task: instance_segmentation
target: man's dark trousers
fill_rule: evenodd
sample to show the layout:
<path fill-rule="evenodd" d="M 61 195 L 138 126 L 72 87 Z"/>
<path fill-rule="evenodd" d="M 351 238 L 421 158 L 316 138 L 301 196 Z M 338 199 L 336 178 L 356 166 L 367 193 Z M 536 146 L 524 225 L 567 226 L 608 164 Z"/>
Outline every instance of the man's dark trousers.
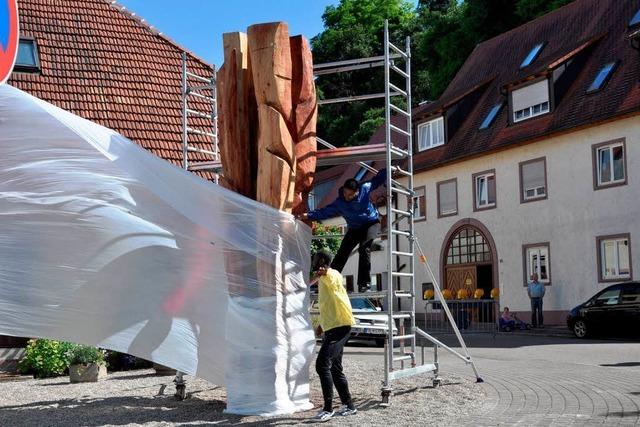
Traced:
<path fill-rule="evenodd" d="M 543 316 L 543 297 L 532 297 L 531 300 L 532 323 L 533 327 L 542 326 L 544 325 Z"/>
<path fill-rule="evenodd" d="M 334 384 L 341 400 L 341 404 L 352 406 L 352 402 L 347 380 L 343 372 L 342 361 L 343 349 L 350 336 L 351 326 L 342 326 L 324 332 L 324 338 L 316 360 L 316 371 L 319 375 L 324 401 L 324 410 L 331 412 L 333 393 Z"/>
<path fill-rule="evenodd" d="M 360 228 L 354 229 L 349 227 L 336 254 L 330 267 L 341 272 L 346 264 L 353 249 L 359 245 L 358 253 L 359 253 L 357 287 L 361 290 L 369 285 L 371 280 L 370 276 L 371 264 L 371 247 L 375 236 L 373 232 L 379 232 L 379 222 L 375 221 Z"/>

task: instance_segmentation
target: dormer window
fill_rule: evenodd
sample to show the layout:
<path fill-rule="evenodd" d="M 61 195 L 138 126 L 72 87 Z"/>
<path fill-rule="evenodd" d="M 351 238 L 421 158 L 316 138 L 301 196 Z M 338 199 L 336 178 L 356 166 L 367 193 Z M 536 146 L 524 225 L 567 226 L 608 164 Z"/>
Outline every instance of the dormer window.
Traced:
<path fill-rule="evenodd" d="M 616 67 L 617 63 L 615 62 L 611 62 L 602 67 L 591 84 L 587 90 L 587 93 L 590 93 L 598 91 L 603 88 L 610 79 L 612 74 Z"/>
<path fill-rule="evenodd" d="M 445 137 L 444 132 L 444 120 L 442 116 L 418 125 L 418 151 L 422 151 L 439 146 L 444 144 Z"/>
<path fill-rule="evenodd" d="M 547 78 L 540 81 L 512 91 L 511 96 L 513 116 L 513 122 L 519 122 L 534 117 L 548 113 L 550 110 L 549 87 L 549 82 Z"/>
<path fill-rule="evenodd" d="M 538 56 L 544 46 L 544 43 L 540 43 L 533 47 L 529 53 L 525 58 L 522 63 L 521 62 L 520 68 L 524 68 L 530 65 Z"/>

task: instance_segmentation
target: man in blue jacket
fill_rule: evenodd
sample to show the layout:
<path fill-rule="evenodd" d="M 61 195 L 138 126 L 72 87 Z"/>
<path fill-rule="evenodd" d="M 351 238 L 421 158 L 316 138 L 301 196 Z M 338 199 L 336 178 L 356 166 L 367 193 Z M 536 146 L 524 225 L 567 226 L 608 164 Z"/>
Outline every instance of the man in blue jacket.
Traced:
<path fill-rule="evenodd" d="M 338 198 L 326 207 L 312 211 L 307 214 L 303 214 L 302 218 L 318 221 L 339 216 L 343 216 L 347 224 L 347 231 L 342 241 L 338 251 L 330 267 L 341 273 L 354 247 L 358 246 L 359 258 L 357 283 L 359 292 L 366 292 L 370 287 L 371 247 L 373 240 L 380 232 L 379 213 L 370 199 L 371 192 L 386 182 L 386 169 L 381 169 L 372 180 L 361 183 L 354 179 L 348 179 L 340 190 Z"/>

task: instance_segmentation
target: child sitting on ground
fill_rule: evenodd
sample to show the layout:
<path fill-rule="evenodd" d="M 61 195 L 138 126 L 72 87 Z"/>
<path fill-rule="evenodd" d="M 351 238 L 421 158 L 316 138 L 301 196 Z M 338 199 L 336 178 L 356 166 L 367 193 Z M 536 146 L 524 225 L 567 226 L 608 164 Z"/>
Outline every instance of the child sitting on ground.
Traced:
<path fill-rule="evenodd" d="M 515 329 L 517 327 L 522 330 L 529 329 L 528 325 L 519 319 L 515 313 L 510 313 L 509 307 L 504 307 L 503 313 L 499 319 L 499 324 L 500 330 L 508 332 Z"/>

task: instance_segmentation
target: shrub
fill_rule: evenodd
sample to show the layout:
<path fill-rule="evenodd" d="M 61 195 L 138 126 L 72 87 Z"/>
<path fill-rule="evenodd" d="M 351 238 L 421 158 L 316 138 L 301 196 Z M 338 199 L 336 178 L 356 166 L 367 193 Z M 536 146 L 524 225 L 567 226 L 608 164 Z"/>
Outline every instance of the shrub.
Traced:
<path fill-rule="evenodd" d="M 76 345 L 68 351 L 67 356 L 70 365 L 87 365 L 93 363 L 101 364 L 105 364 L 105 351 L 91 346 L 81 345 Z"/>
<path fill-rule="evenodd" d="M 59 376 L 64 374 L 68 367 L 68 352 L 75 347 L 75 344 L 46 339 L 38 339 L 34 340 L 29 340 L 24 357 L 20 362 L 18 368 L 21 373 L 33 374 L 35 378 L 43 378 Z"/>

